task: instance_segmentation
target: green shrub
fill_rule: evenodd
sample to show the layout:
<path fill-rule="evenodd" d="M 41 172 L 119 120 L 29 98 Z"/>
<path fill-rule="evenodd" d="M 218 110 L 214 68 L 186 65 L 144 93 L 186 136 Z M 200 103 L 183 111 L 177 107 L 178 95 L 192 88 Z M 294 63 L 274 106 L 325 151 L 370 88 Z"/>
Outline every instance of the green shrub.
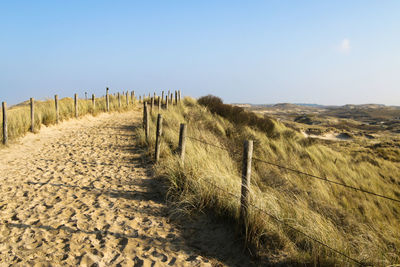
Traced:
<path fill-rule="evenodd" d="M 268 137 L 273 135 L 274 125 L 273 121 L 269 117 L 261 118 L 252 112 L 246 112 L 243 108 L 226 104 L 223 104 L 223 100 L 218 97 L 210 95 L 202 97 L 198 99 L 198 103 L 202 105 L 207 107 L 212 113 L 215 113 L 229 120 L 234 123 L 242 125 L 246 125 L 257 128 L 257 129 L 267 133 Z"/>

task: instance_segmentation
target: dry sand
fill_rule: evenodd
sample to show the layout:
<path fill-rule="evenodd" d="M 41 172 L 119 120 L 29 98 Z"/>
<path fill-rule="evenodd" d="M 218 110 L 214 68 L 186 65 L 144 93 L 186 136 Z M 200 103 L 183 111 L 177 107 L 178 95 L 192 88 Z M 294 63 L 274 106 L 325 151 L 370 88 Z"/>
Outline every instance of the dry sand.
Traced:
<path fill-rule="evenodd" d="M 352 139 L 340 133 L 334 133 L 332 132 L 326 133 L 322 135 L 309 134 L 303 131 L 301 131 L 304 137 L 311 138 L 315 138 L 324 140 L 339 141 L 348 141 Z"/>
<path fill-rule="evenodd" d="M 165 186 L 161 179 L 152 177 L 151 167 L 141 150 L 135 145 L 134 128 L 140 125 L 140 111 L 133 111 L 124 113 L 103 114 L 96 117 L 87 116 L 78 120 L 71 120 L 52 127 L 43 127 L 39 134 L 29 134 L 14 144 L 0 150 L 0 265 L 73 266 L 79 265 L 84 266 L 197 266 L 228 265 L 247 266 L 251 263 L 248 257 L 244 255 L 241 242 L 235 240 L 233 231 L 224 224 L 204 216 L 197 217 L 194 221 L 180 221 L 179 225 L 168 217 L 170 211 L 165 202 Z"/>

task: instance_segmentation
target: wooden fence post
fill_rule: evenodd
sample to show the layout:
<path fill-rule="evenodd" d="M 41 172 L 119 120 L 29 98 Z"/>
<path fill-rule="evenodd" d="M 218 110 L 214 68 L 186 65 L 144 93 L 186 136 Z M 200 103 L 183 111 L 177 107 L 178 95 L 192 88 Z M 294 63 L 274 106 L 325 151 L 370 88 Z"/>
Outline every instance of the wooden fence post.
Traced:
<path fill-rule="evenodd" d="M 157 100 L 158 104 L 158 110 L 160 113 L 161 107 L 161 99 L 159 95 L 158 98 L 158 102 Z"/>
<path fill-rule="evenodd" d="M 171 105 L 174 105 L 173 100 L 173 93 L 170 94 L 170 99 Z"/>
<path fill-rule="evenodd" d="M 155 152 L 155 158 L 154 158 L 156 163 L 159 161 L 160 155 L 161 137 L 162 133 L 162 123 L 163 119 L 161 114 L 158 114 L 157 123 L 156 137 Z"/>
<path fill-rule="evenodd" d="M 31 120 L 31 131 L 33 134 L 34 130 L 35 123 L 34 116 L 34 99 L 32 98 L 30 98 L 30 104 Z"/>
<path fill-rule="evenodd" d="M 129 101 L 128 90 L 126 93 L 126 105 L 129 106 Z"/>
<path fill-rule="evenodd" d="M 131 102 L 134 103 L 135 92 L 133 91 L 131 91 Z"/>
<path fill-rule="evenodd" d="M 181 101 L 181 92 L 182 91 L 178 90 L 178 99 L 180 103 Z"/>
<path fill-rule="evenodd" d="M 178 102 L 178 94 L 176 90 L 175 91 L 175 103 L 177 106 Z"/>
<path fill-rule="evenodd" d="M 155 98 L 151 97 L 151 105 L 150 112 L 152 115 L 153 111 L 154 103 L 154 99 Z"/>
<path fill-rule="evenodd" d="M 58 95 L 55 95 L 55 104 L 56 118 L 56 122 L 58 125 L 59 121 L 59 104 Z"/>
<path fill-rule="evenodd" d="M 164 91 L 162 91 L 161 98 L 161 102 L 164 101 Z"/>
<path fill-rule="evenodd" d="M 147 143 L 149 140 L 149 112 L 147 102 L 144 102 L 144 117 L 143 119 L 145 132 L 145 136 Z"/>
<path fill-rule="evenodd" d="M 180 124 L 179 142 L 179 152 L 182 165 L 184 165 L 185 152 L 186 142 L 186 128 L 187 130 L 186 124 L 182 123 L 183 124 Z"/>
<path fill-rule="evenodd" d="M 87 92 L 85 92 L 85 100 L 87 101 L 88 100 L 87 96 Z"/>
<path fill-rule="evenodd" d="M 246 224 L 248 213 L 248 209 L 250 196 L 249 191 L 250 187 L 251 171 L 251 165 L 253 149 L 253 141 L 251 140 L 246 140 L 244 143 L 243 159 L 242 166 L 242 178 L 241 195 L 240 218 L 240 219 L 244 226 Z"/>
<path fill-rule="evenodd" d="M 118 101 L 119 109 L 121 108 L 121 97 L 119 91 L 117 97 L 118 97 Z"/>
<path fill-rule="evenodd" d="M 147 106 L 146 102 L 143 102 L 143 129 L 145 129 L 146 114 L 146 110 Z"/>
<path fill-rule="evenodd" d="M 107 86 L 106 91 L 106 111 L 109 112 L 110 111 L 109 98 L 109 89 Z"/>
<path fill-rule="evenodd" d="M 93 114 L 95 111 L 95 94 L 92 94 L 92 102 Z"/>
<path fill-rule="evenodd" d="M 78 95 L 76 94 L 74 94 L 74 99 L 75 113 L 75 117 L 78 118 Z"/>
<path fill-rule="evenodd" d="M 165 105 L 167 111 L 168 109 L 168 96 L 167 94 L 165 98 L 166 103 L 166 107 Z"/>
<path fill-rule="evenodd" d="M 143 102 L 142 101 L 140 94 L 139 97 L 139 103 Z"/>
<path fill-rule="evenodd" d="M 3 144 L 6 145 L 7 145 L 8 141 L 8 137 L 7 120 L 7 106 L 6 102 L 2 102 L 2 106 L 3 120 Z"/>

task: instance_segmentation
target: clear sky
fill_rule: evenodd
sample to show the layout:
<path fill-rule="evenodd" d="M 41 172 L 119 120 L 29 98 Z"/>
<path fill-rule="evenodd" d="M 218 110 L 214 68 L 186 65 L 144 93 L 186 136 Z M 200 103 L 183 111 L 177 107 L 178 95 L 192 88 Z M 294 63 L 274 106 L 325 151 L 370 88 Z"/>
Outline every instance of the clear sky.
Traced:
<path fill-rule="evenodd" d="M 180 88 L 184 94 L 196 97 L 208 94 L 219 95 L 226 102 L 275 103 L 281 102 L 326 104 L 377 103 L 400 105 L 400 1 L 395 0 L 307 1 L 221 1 L 96 1 L 0 1 L 0 100 L 13 104 L 26 100 L 31 96 L 40 99 L 58 94 L 62 97 L 77 93 L 82 96 L 85 91 L 102 95 L 108 85 L 111 91 L 134 90 L 140 93 Z"/>

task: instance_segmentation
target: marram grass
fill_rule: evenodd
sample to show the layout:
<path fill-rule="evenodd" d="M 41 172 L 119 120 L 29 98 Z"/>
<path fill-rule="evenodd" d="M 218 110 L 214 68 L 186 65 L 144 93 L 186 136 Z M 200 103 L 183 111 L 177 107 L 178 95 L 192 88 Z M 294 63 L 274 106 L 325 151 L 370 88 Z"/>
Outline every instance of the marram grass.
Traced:
<path fill-rule="evenodd" d="M 8 137 L 10 142 L 12 142 L 26 134 L 30 129 L 31 125 L 30 102 L 27 101 L 15 106 L 9 107 L 7 110 L 8 124 Z M 56 116 L 55 101 L 52 99 L 42 101 L 34 100 L 34 110 L 35 132 L 39 131 L 41 126 L 44 125 L 48 126 L 56 123 Z M 106 102 L 105 97 L 95 98 L 95 105 L 93 109 L 92 99 L 78 99 L 78 111 L 79 117 L 89 114 L 96 115 L 103 112 L 106 112 Z M 75 112 L 74 99 L 68 97 L 59 100 L 59 118 L 61 122 L 75 117 Z M 113 95 L 109 95 L 110 99 L 110 111 L 124 111 L 132 108 L 137 105 L 137 99 L 134 105 L 130 95 L 128 95 L 129 99 L 129 107 L 126 103 L 126 96 L 121 96 L 121 108 L 119 105 L 118 97 Z M 3 139 L 3 126 L 1 122 L 0 129 L 0 143 Z M 2 121 L 3 116 L 1 108 L 0 113 L 0 120 Z"/>
<path fill-rule="evenodd" d="M 254 157 L 312 174 L 324 177 L 399 199 L 400 193 L 400 162 L 377 157 L 371 162 L 371 154 L 357 146 L 338 146 L 333 143 L 309 142 L 299 133 L 275 121 L 273 139 L 259 130 L 244 125 L 238 126 L 217 115 L 211 113 L 191 98 L 185 98 L 183 104 L 161 111 L 164 120 L 160 162 L 154 166 L 156 174 L 168 178 L 170 186 L 168 195 L 174 206 L 177 214 L 195 217 L 197 212 L 213 212 L 230 223 L 238 224 L 242 143 L 247 139 L 254 140 Z M 400 204 L 396 203 L 284 170 L 253 160 L 251 184 L 251 203 L 291 226 L 361 262 L 372 265 L 384 265 L 400 263 Z M 259 256 L 268 260 L 270 264 L 284 264 L 350 266 L 355 263 L 318 244 L 301 234 L 278 222 L 257 208 L 251 206 L 246 231 L 243 235 L 245 243 Z M 187 123 L 187 135 L 229 149 L 225 151 L 187 138 L 185 164 L 181 165 L 177 152 L 180 123 Z M 148 146 L 151 157 L 154 150 L 156 119 L 156 111 L 151 118 L 149 143 L 145 141 L 143 130 L 138 128 L 139 143 Z"/>

